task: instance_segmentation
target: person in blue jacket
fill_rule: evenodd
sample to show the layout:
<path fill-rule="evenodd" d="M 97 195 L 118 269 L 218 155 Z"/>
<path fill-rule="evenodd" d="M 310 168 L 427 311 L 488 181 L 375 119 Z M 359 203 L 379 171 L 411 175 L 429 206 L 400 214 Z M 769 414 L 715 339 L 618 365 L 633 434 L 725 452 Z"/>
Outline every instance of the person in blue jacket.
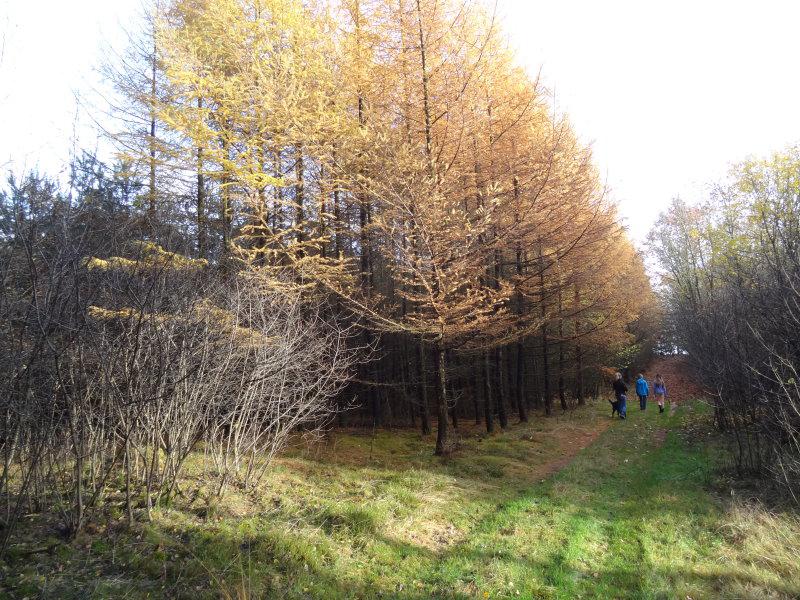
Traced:
<path fill-rule="evenodd" d="M 649 394 L 649 387 L 647 382 L 643 375 L 641 372 L 638 376 L 636 383 L 636 393 L 639 398 L 640 406 L 640 410 L 646 410 L 647 398 Z"/>

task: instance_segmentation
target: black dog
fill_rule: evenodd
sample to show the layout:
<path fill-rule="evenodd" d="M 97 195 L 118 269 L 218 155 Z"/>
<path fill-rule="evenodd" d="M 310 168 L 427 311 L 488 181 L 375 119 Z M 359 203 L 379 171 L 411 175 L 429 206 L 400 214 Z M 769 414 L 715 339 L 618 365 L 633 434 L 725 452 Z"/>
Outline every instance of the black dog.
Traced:
<path fill-rule="evenodd" d="M 619 415 L 619 411 L 618 402 L 616 401 L 609 400 L 610 403 L 612 408 L 612 415 L 611 413 L 612 418 L 614 417 L 615 413 Z"/>

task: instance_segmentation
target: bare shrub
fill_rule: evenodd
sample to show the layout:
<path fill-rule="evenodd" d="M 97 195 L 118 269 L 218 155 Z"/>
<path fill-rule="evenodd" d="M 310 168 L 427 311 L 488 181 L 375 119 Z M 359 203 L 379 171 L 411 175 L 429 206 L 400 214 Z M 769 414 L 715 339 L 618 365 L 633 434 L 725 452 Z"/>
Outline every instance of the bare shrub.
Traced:
<path fill-rule="evenodd" d="M 80 211 L 56 224 L 46 240 L 36 239 L 36 229 L 17 227 L 3 245 L 0 307 L 3 353 L 0 365 L 0 454 L 3 458 L 0 493 L 5 503 L 2 546 L 6 546 L 22 510 L 60 510 L 66 533 L 79 532 L 90 512 L 102 507 L 106 497 L 123 493 L 129 520 L 141 506 L 149 516 L 153 507 L 175 495 L 186 459 L 202 444 L 210 458 L 205 475 L 219 477 L 218 494 L 234 479 L 246 487 L 258 484 L 274 456 L 299 427 L 310 431 L 325 424 L 336 410 L 333 400 L 346 384 L 358 352 L 348 346 L 351 331 L 330 316 L 321 300 L 301 295 L 299 290 L 256 269 L 231 273 L 165 250 L 152 243 L 125 241 L 106 245 L 107 259 L 86 253 L 98 248 L 73 234 L 76 221 L 87 216 Z"/>
<path fill-rule="evenodd" d="M 731 184 L 718 187 L 708 205 L 692 208 L 677 200 L 651 235 L 652 248 L 664 269 L 664 294 L 675 345 L 688 352 L 703 385 L 714 393 L 715 424 L 729 434 L 735 467 L 741 472 L 767 476 L 800 502 L 800 390 L 797 385 L 800 363 L 800 150 L 794 148 L 765 160 L 750 160 L 736 167 Z"/>

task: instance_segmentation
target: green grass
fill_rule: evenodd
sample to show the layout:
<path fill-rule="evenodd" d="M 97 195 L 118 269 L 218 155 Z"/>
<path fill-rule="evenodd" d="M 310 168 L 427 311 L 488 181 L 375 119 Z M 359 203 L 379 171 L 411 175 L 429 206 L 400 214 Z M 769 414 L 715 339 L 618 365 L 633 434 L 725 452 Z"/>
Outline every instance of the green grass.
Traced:
<path fill-rule="evenodd" d="M 701 403 L 686 405 L 671 415 L 631 408 L 627 422 L 609 421 L 606 402 L 548 420 L 537 416 L 531 423 L 488 438 L 474 428 L 463 434 L 460 450 L 446 461 L 432 456 L 432 441 L 411 432 L 342 433 L 323 446 L 296 450 L 280 460 L 264 487 L 255 494 L 232 493 L 217 505 L 204 495 L 193 504 L 177 502 L 173 508 L 160 510 L 153 522 L 129 532 L 120 522 L 44 554 L 1 563 L 5 589 L 15 597 L 76 598 L 419 598 L 800 598 L 800 520 L 790 513 L 769 512 L 759 505 L 732 502 L 716 476 L 719 440 L 703 426 L 708 417 Z M 34 519 L 28 527 L 29 544 L 43 546 L 44 524 Z M 576 458 L 565 466 L 563 448 Z M 606 429 L 592 444 L 591 433 Z M 547 474 L 559 465 L 564 468 L 551 477 Z"/>

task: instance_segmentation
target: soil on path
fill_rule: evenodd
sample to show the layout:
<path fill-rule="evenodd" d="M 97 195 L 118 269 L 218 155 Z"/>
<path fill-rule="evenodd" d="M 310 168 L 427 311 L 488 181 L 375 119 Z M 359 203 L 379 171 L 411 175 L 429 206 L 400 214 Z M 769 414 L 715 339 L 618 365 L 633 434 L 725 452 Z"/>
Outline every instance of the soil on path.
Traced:
<path fill-rule="evenodd" d="M 580 451 L 594 443 L 597 439 L 612 423 L 611 419 L 599 419 L 593 423 L 593 429 L 574 432 L 565 432 L 559 436 L 559 442 L 561 445 L 561 456 L 555 458 L 547 462 L 538 465 L 534 471 L 534 476 L 546 477 L 554 475 L 569 465 L 575 458 Z"/>
<path fill-rule="evenodd" d="M 698 378 L 692 375 L 692 370 L 685 356 L 662 357 L 654 360 L 644 374 L 647 379 L 651 382 L 659 373 L 664 380 L 667 388 L 667 394 L 666 401 L 669 406 L 669 414 L 673 415 L 679 405 L 690 399 L 697 398 L 707 394 L 699 383 Z M 660 429 L 655 432 L 654 438 L 658 446 L 662 445 L 666 439 L 667 429 Z"/>
<path fill-rule="evenodd" d="M 692 374 L 692 369 L 685 356 L 671 356 L 659 358 L 653 361 L 644 374 L 647 380 L 652 381 L 658 373 L 663 377 L 667 390 L 667 401 L 671 407 L 671 411 L 674 411 L 675 407 L 690 399 L 707 395 L 700 384 L 698 378 Z"/>

